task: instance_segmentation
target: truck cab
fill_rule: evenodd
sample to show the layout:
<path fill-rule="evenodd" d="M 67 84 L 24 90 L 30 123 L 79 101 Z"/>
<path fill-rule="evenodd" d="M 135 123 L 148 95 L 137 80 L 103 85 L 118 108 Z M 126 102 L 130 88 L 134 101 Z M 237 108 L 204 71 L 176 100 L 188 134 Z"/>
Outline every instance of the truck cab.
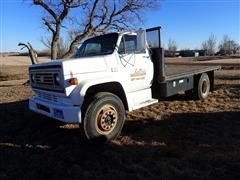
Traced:
<path fill-rule="evenodd" d="M 33 111 L 67 123 L 79 123 L 83 138 L 87 140 L 99 139 L 110 140 L 116 138 L 120 133 L 124 123 L 125 117 L 125 111 L 131 111 L 158 102 L 159 97 L 167 97 L 182 91 L 194 92 L 201 91 L 197 93 L 200 99 L 205 99 L 210 89 L 210 85 L 213 84 L 213 72 L 214 68 L 197 68 L 197 71 L 185 73 L 179 73 L 174 76 L 169 76 L 166 72 L 164 61 L 163 49 L 161 48 L 160 27 L 144 30 L 141 29 L 135 32 L 111 33 L 90 38 L 84 41 L 73 58 L 69 60 L 56 60 L 44 63 L 37 64 L 29 66 L 29 77 L 32 89 L 37 95 L 29 99 L 29 108 Z M 202 83 L 199 85 L 200 79 Z M 204 77 L 201 76 L 204 72 Z"/>

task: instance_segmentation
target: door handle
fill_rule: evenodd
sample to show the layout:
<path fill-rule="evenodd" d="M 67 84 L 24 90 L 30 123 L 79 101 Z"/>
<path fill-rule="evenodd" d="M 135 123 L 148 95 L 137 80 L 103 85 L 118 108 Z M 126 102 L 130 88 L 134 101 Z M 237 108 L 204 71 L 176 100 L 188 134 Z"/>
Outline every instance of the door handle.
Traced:
<path fill-rule="evenodd" d="M 149 56 L 143 56 L 143 58 L 149 58 Z"/>

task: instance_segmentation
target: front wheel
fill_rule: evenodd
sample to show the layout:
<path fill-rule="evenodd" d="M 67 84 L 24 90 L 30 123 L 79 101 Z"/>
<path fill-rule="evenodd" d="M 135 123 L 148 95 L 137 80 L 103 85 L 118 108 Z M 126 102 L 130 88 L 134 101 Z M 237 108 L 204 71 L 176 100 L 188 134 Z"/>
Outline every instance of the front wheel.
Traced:
<path fill-rule="evenodd" d="M 80 125 L 81 129 L 83 135 L 86 140 L 94 140 L 109 141 L 116 138 L 120 133 L 122 129 L 124 123 L 125 117 L 125 111 L 124 106 L 122 102 L 119 97 L 111 93 L 107 93 L 103 92 L 102 93 L 98 93 L 91 98 L 89 100 L 85 113 L 82 124 Z"/>

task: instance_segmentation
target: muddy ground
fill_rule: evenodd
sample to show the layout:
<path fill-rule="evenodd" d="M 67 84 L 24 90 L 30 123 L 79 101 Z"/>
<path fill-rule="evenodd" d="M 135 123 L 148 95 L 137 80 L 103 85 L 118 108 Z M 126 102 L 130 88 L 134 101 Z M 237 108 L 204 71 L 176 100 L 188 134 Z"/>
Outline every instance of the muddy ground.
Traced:
<path fill-rule="evenodd" d="M 175 179 L 227 179 L 240 179 L 240 78 L 239 67 L 224 68 L 216 73 L 216 90 L 212 92 L 206 101 L 195 101 L 183 94 L 162 100 L 158 103 L 127 114 L 126 122 L 120 137 L 110 143 L 103 145 L 87 145 L 82 142 L 78 125 L 72 125 L 64 124 L 29 111 L 27 99 L 34 94 L 29 87 L 21 82 L 13 83 L 6 82 L 2 80 L 24 79 L 28 77 L 21 72 L 27 71 L 25 66 L 9 67 L 5 66 L 0 75 L 1 79 L 0 92 L 0 179 Z"/>

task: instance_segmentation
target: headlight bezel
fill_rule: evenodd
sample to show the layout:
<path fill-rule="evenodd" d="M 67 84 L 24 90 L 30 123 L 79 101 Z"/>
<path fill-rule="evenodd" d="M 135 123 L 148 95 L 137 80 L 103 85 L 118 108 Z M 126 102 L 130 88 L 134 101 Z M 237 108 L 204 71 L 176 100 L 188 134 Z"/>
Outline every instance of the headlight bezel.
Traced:
<path fill-rule="evenodd" d="M 57 73 L 55 74 L 54 75 L 54 83 L 57 85 L 61 85 L 61 78 L 59 74 Z"/>

